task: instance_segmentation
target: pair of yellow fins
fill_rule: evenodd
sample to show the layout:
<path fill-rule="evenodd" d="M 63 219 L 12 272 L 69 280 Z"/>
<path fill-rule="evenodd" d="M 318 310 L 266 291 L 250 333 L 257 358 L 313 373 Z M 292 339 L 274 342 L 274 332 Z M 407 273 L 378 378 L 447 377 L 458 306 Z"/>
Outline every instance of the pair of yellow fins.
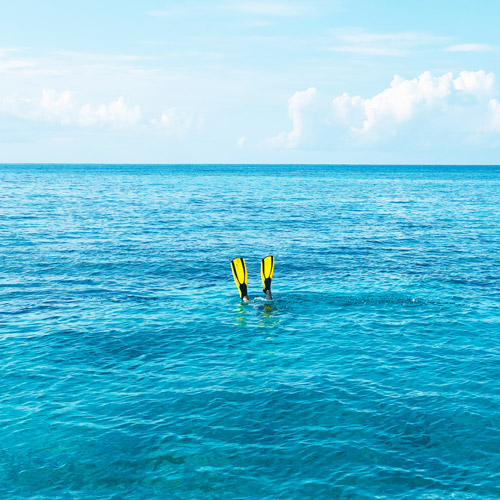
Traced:
<path fill-rule="evenodd" d="M 247 271 L 245 261 L 243 258 L 236 258 L 231 261 L 231 265 L 234 279 L 239 290 L 241 299 L 248 300 L 247 289 Z M 263 286 L 263 290 L 267 298 L 272 298 L 271 293 L 271 282 L 273 277 L 274 267 L 274 256 L 268 256 L 261 260 L 261 275 Z"/>

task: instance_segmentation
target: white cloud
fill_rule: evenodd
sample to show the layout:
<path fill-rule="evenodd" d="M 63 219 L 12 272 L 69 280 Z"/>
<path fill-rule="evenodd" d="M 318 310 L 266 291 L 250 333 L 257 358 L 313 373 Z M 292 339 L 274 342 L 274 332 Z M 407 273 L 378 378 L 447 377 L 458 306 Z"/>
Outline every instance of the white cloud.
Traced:
<path fill-rule="evenodd" d="M 417 127 L 421 124 L 418 132 L 420 136 L 428 134 L 429 140 L 433 140 L 432 134 L 436 133 L 436 127 L 443 127 L 442 134 L 456 132 L 473 135 L 490 133 L 500 129 L 500 102 L 492 97 L 495 90 L 495 75 L 481 70 L 475 72 L 463 71 L 455 78 L 451 72 L 435 77 L 428 71 L 413 79 L 406 79 L 396 75 L 388 88 L 371 97 L 351 96 L 345 93 L 330 100 L 330 105 L 324 106 L 319 92 L 313 88 L 296 93 L 289 99 L 288 111 L 292 124 L 292 130 L 288 133 L 282 133 L 268 140 L 270 144 L 290 148 L 297 148 L 328 137 L 329 146 L 343 140 L 353 140 L 358 144 L 373 144 L 387 140 L 396 135 L 410 122 Z"/>
<path fill-rule="evenodd" d="M 238 148 L 242 148 L 245 144 L 247 140 L 247 139 L 244 135 L 237 140 L 236 145 Z"/>
<path fill-rule="evenodd" d="M 296 17 L 315 13 L 313 9 L 302 4 L 289 2 L 249 1 L 230 1 L 226 0 L 210 5 L 200 2 L 195 5 L 173 6 L 163 9 L 150 10 L 146 12 L 147 15 L 155 17 L 177 18 L 182 17 L 190 17 L 204 15 L 207 13 L 211 13 L 215 10 L 222 12 L 229 12 L 246 15 L 265 17 Z"/>
<path fill-rule="evenodd" d="M 475 72 L 465 71 L 461 72 L 458 78 L 455 79 L 453 83 L 455 89 L 480 97 L 481 96 L 490 94 L 493 90 L 495 82 L 494 73 L 486 73 L 483 69 Z"/>
<path fill-rule="evenodd" d="M 0 100 L 0 112 L 26 120 L 42 122 L 65 127 L 70 126 L 84 128 L 96 127 L 101 128 L 106 127 L 116 129 L 133 129 L 139 126 L 159 128 L 166 136 L 185 137 L 194 132 L 202 130 L 204 125 L 204 115 L 200 113 L 187 113 L 179 111 L 175 106 L 164 111 L 159 118 L 144 118 L 141 107 L 137 105 L 130 105 L 122 95 L 107 104 L 82 104 L 78 102 L 76 92 L 68 90 L 58 92 L 52 89 L 43 89 L 40 97 L 35 98 L 15 97 L 11 96 Z"/>
<path fill-rule="evenodd" d="M 59 94 L 53 90 L 48 90 L 44 89 L 42 92 L 42 96 L 39 109 L 35 109 L 35 119 L 38 113 L 43 120 L 50 122 L 59 122 L 64 125 L 69 125 L 72 120 L 72 116 L 75 104 L 74 103 L 74 92 L 67 90 Z"/>
<path fill-rule="evenodd" d="M 0 48 L 0 73 L 5 73 L 11 71 L 16 71 L 32 68 L 36 65 L 31 61 L 23 59 L 14 59 L 10 57 L 10 54 L 18 52 L 19 50 L 15 48 Z"/>
<path fill-rule="evenodd" d="M 44 89 L 40 98 L 30 98 L 8 97 L 3 99 L 0 104 L 0 111 L 28 120 L 41 121 L 52 123 L 59 123 L 63 125 L 69 125 L 72 121 L 74 106 L 74 93 L 68 90 L 61 93 L 48 89 Z"/>
<path fill-rule="evenodd" d="M 33 68 L 35 66 L 32 62 L 24 60 L 10 60 L 6 61 L 0 61 L 0 73 L 15 70 L 20 70 L 29 68 Z"/>
<path fill-rule="evenodd" d="M 333 99 L 334 116 L 340 118 L 351 131 L 357 134 L 368 134 L 374 132 L 379 132 L 385 135 L 395 133 L 398 125 L 413 118 L 422 106 L 432 106 L 451 94 L 453 83 L 453 77 L 450 72 L 440 77 L 433 77 L 429 72 L 425 72 L 417 78 L 407 80 L 396 75 L 391 83 L 390 87 L 370 98 L 362 98 L 358 96 L 350 97 L 347 93 Z"/>
<path fill-rule="evenodd" d="M 362 99 L 358 96 L 352 98 L 346 95 L 333 99 L 334 113 L 338 116 L 343 117 L 353 133 L 366 135 L 373 133 L 381 135 L 395 134 L 399 125 L 413 119 L 420 113 L 425 113 L 432 109 L 441 108 L 451 105 L 451 97 L 457 97 L 457 91 L 476 97 L 484 96 L 492 91 L 495 77 L 492 73 L 487 74 L 483 71 L 474 72 L 464 71 L 454 80 L 452 73 L 447 73 L 439 77 L 433 77 L 430 72 L 425 72 L 418 77 L 410 80 L 395 76 L 389 88 L 370 98 Z M 362 124 L 356 121 L 362 116 Z"/>
<path fill-rule="evenodd" d="M 78 105 L 75 98 L 75 92 L 68 90 L 58 92 L 52 89 L 42 89 L 41 98 L 27 98 L 13 97 L 5 98 L 0 104 L 0 111 L 28 120 L 59 124 L 65 126 L 73 125 L 82 127 L 98 125 L 130 126 L 138 123 L 141 119 L 141 111 L 139 106 L 128 106 L 122 96 L 106 105 L 93 106 L 89 104 Z"/>
<path fill-rule="evenodd" d="M 347 31 L 339 31 L 335 33 L 338 39 L 344 42 L 353 43 L 367 43 L 371 44 L 384 42 L 395 43 L 422 44 L 434 42 L 443 40 L 443 37 L 438 37 L 426 33 L 412 32 L 382 33 L 369 33 L 359 29 Z"/>
<path fill-rule="evenodd" d="M 251 1 L 253 2 L 229 2 L 220 6 L 225 10 L 229 10 L 246 14 L 265 16 L 299 16 L 307 14 L 311 12 L 308 8 L 300 5 L 294 5 L 289 2 L 285 3 Z"/>
<path fill-rule="evenodd" d="M 247 23 L 247 26 L 253 28 L 251 27 L 258 28 L 266 28 L 273 25 L 275 23 L 267 20 L 255 20 L 257 21 L 252 21 Z"/>
<path fill-rule="evenodd" d="M 202 128 L 204 124 L 204 114 L 198 114 L 196 115 L 192 114 L 179 112 L 176 107 L 171 107 L 163 112 L 159 120 L 154 118 L 151 122 L 152 124 L 160 127 L 167 136 L 185 137 L 193 130 L 198 130 Z"/>
<path fill-rule="evenodd" d="M 193 14 L 193 10 L 193 9 L 188 6 L 173 6 L 163 9 L 148 10 L 146 13 L 147 15 L 155 17 L 182 17 L 188 15 Z M 194 12 L 197 12 L 198 8 L 195 8 Z"/>
<path fill-rule="evenodd" d="M 288 113 L 289 117 L 292 121 L 292 131 L 287 134 L 281 133 L 267 141 L 271 145 L 284 146 L 290 148 L 294 148 L 307 142 L 310 138 L 312 129 L 316 120 L 314 116 L 315 112 L 314 105 L 316 104 L 318 92 L 316 88 L 312 87 L 304 91 L 298 91 L 288 100 Z"/>
<path fill-rule="evenodd" d="M 97 107 L 93 107 L 89 104 L 84 105 L 79 109 L 78 120 L 79 125 L 88 126 L 99 124 L 112 124 L 122 126 L 128 126 L 136 124 L 141 121 L 141 111 L 139 106 L 128 106 L 121 95 L 119 98 L 108 105 L 101 105 Z"/>
<path fill-rule="evenodd" d="M 490 45 L 478 43 L 468 43 L 464 44 L 458 44 L 447 47 L 443 50 L 450 52 L 485 52 L 494 50 L 494 48 Z"/>
<path fill-rule="evenodd" d="M 389 46 L 376 46 L 354 45 L 340 45 L 336 46 L 332 46 L 327 49 L 332 52 L 347 53 L 372 56 L 403 56 L 408 54 L 409 51 Z"/>
<path fill-rule="evenodd" d="M 447 38 L 439 37 L 425 33 L 411 32 L 389 33 L 380 34 L 376 33 L 368 33 L 360 29 L 352 29 L 348 30 L 336 30 L 331 32 L 333 39 L 333 45 L 328 46 L 327 50 L 335 52 L 341 52 L 372 56 L 403 56 L 409 54 L 411 50 L 421 46 L 444 42 Z"/>
<path fill-rule="evenodd" d="M 489 107 L 491 114 L 489 122 L 489 129 L 496 132 L 500 132 L 500 103 L 498 99 L 491 99 L 489 102 Z"/>
<path fill-rule="evenodd" d="M 156 58 L 152 56 L 148 56 L 131 54 L 124 54 L 102 53 L 63 50 L 56 50 L 49 52 L 49 56 L 59 60 L 65 61 L 70 60 L 76 64 L 114 64 L 131 63 L 155 60 Z"/>

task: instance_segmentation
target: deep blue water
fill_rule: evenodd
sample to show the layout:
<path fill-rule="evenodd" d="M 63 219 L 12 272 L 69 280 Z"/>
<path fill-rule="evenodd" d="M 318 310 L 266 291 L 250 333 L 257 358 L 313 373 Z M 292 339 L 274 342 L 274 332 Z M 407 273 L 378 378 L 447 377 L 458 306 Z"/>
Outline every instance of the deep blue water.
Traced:
<path fill-rule="evenodd" d="M 178 166 L 0 165 L 0 497 L 14 499 L 376 499 L 497 499 L 500 494 L 500 167 L 430 166 Z M 230 259 L 245 256 L 249 273 L 250 304 L 242 305 L 231 274 Z M 259 275 L 260 258 L 275 254 L 274 301 L 264 302 Z"/>

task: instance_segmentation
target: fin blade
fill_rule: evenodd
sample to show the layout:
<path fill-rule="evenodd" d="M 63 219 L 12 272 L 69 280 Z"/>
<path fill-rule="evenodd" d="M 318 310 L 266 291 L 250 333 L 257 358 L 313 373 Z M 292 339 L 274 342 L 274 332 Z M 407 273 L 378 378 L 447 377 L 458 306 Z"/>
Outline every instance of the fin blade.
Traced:
<path fill-rule="evenodd" d="M 231 266 L 234 279 L 240 293 L 240 297 L 242 298 L 247 295 L 247 271 L 245 262 L 243 258 L 236 258 L 231 261 Z"/>
<path fill-rule="evenodd" d="M 274 256 L 266 256 L 261 262 L 261 275 L 264 291 L 265 292 L 271 288 L 271 282 L 273 277 L 274 269 Z"/>

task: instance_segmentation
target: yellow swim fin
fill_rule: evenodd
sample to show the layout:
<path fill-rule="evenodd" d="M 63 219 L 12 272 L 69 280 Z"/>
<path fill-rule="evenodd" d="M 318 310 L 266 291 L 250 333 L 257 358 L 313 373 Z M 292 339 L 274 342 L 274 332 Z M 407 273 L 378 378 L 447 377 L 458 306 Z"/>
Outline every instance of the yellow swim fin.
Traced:
<path fill-rule="evenodd" d="M 241 298 L 247 297 L 247 271 L 245 262 L 243 258 L 236 258 L 231 261 L 231 265 L 234 279 L 239 290 Z"/>
<path fill-rule="evenodd" d="M 264 294 L 271 290 L 271 282 L 273 277 L 274 267 L 274 256 L 268 256 L 261 260 L 261 274 Z"/>

